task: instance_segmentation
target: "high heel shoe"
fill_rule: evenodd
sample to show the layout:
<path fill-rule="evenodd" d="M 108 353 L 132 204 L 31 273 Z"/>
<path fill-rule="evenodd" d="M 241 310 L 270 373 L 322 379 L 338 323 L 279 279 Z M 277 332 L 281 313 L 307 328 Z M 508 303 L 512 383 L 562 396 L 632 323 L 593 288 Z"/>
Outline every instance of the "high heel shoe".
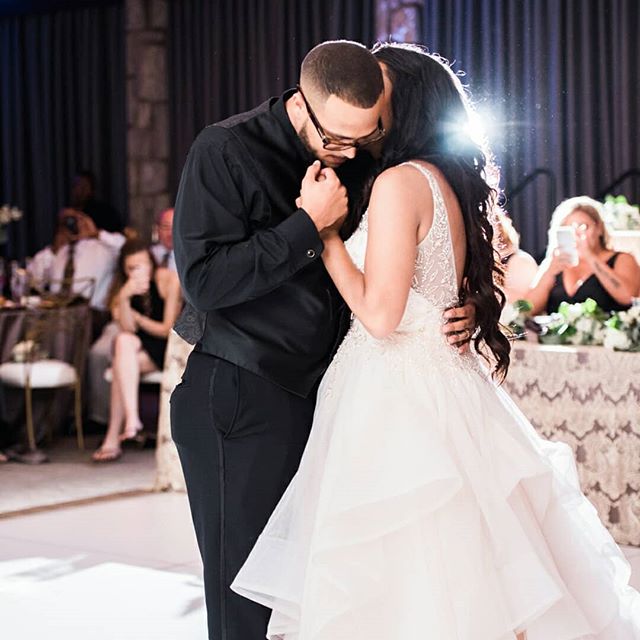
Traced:
<path fill-rule="evenodd" d="M 144 428 L 142 424 L 140 424 L 134 433 L 130 432 L 128 433 L 125 431 L 120 437 L 120 441 L 122 445 L 131 444 L 135 445 L 141 449 L 145 446 L 149 436 L 144 432 Z"/>

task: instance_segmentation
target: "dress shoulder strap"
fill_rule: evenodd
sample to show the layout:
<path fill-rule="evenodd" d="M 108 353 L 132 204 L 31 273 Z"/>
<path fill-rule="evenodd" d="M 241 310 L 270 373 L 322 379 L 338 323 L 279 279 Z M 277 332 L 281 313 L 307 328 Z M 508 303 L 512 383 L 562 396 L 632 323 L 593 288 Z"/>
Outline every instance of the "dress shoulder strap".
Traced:
<path fill-rule="evenodd" d="M 433 173 L 421 164 L 415 161 L 407 161 L 400 164 L 401 167 L 406 165 L 411 166 L 418 170 L 428 181 L 434 197 L 434 201 L 443 202 L 443 197 L 438 183 Z"/>

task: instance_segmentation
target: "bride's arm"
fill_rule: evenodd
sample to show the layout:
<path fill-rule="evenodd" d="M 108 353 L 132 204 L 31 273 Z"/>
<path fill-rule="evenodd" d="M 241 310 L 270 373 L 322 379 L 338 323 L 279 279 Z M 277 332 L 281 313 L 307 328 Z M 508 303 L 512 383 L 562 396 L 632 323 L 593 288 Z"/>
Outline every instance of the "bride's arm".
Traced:
<path fill-rule="evenodd" d="M 340 293 L 354 314 L 375 338 L 384 338 L 395 330 L 403 316 L 415 268 L 417 232 L 419 221 L 415 192 L 406 187 L 411 179 L 404 168 L 397 167 L 384 171 L 376 180 L 372 190 L 368 211 L 368 235 L 364 273 L 360 272 L 354 264 L 337 232 L 330 232 L 323 237 L 325 247 L 322 255 L 326 268 Z M 421 208 L 433 206 L 430 197 L 419 203 Z"/>

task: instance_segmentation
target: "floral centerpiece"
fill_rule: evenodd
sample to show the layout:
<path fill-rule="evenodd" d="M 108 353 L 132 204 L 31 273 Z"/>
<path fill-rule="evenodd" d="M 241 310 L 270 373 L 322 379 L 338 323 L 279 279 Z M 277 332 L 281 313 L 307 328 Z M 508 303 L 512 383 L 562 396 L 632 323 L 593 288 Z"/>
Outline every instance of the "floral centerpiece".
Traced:
<path fill-rule="evenodd" d="M 33 340 L 29 339 L 16 343 L 12 350 L 12 357 L 15 362 L 26 362 L 31 360 L 33 355 L 37 349 L 37 343 Z"/>
<path fill-rule="evenodd" d="M 606 195 L 603 209 L 603 218 L 606 225 L 613 230 L 640 230 L 640 206 L 629 204 L 625 196 L 621 195 L 617 196 Z"/>
<path fill-rule="evenodd" d="M 545 344 L 597 345 L 603 345 L 605 334 L 605 322 L 609 315 L 601 309 L 593 299 L 589 298 L 584 302 L 571 304 L 564 302 L 558 307 L 558 313 L 551 316 L 551 320 L 546 326 L 546 330 L 540 335 L 540 341 Z"/>
<path fill-rule="evenodd" d="M 633 306 L 628 310 L 609 314 L 602 310 L 593 299 L 589 298 L 585 302 L 572 304 L 563 302 L 556 313 L 546 316 L 531 317 L 532 304 L 526 300 L 520 300 L 504 307 L 501 318 L 501 324 L 507 328 L 509 337 L 520 339 L 525 338 L 525 332 L 537 327 L 538 339 L 542 344 L 565 345 L 602 345 L 611 350 L 640 352 L 640 299 L 635 300 Z"/>
<path fill-rule="evenodd" d="M 640 304 L 635 304 L 628 310 L 614 313 L 605 323 L 604 346 L 611 349 L 623 351 L 640 351 Z"/>

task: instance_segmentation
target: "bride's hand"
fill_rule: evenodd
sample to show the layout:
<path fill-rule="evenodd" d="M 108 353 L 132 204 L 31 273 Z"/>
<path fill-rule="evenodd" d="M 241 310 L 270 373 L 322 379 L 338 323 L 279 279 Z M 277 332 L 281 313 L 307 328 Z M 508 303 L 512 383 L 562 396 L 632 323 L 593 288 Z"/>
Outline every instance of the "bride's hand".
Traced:
<path fill-rule="evenodd" d="M 464 353 L 470 350 L 470 342 L 476 327 L 476 306 L 472 301 L 464 305 L 451 308 L 446 310 L 444 314 L 445 323 L 442 330 L 451 346 L 458 349 L 459 353 Z"/>

